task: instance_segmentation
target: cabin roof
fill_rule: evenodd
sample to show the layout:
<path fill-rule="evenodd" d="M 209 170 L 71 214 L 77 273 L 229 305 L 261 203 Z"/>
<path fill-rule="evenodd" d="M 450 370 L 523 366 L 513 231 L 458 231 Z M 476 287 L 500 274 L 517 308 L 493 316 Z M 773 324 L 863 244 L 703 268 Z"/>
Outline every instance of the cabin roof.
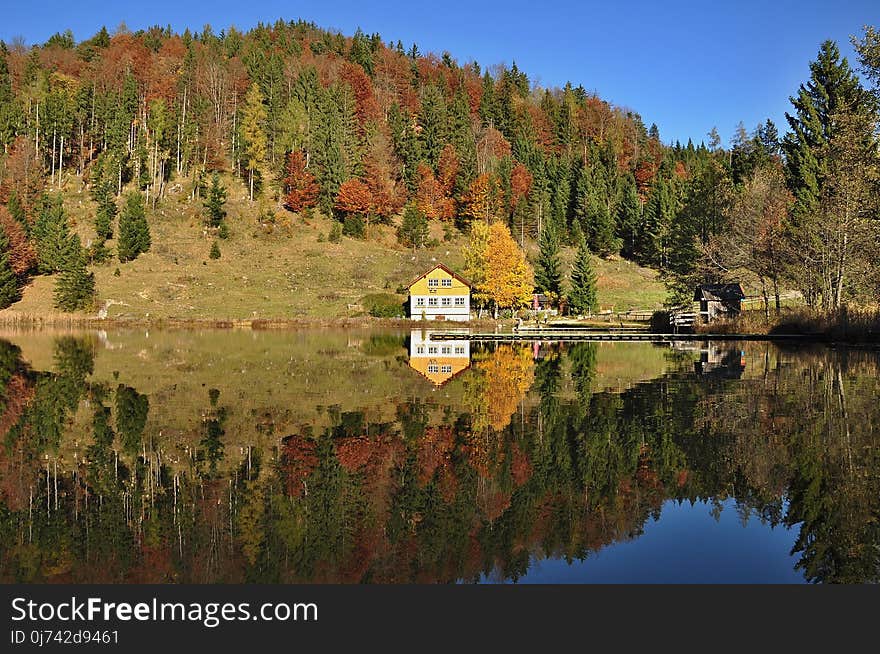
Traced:
<path fill-rule="evenodd" d="M 707 284 L 697 286 L 694 295 L 694 301 L 710 301 L 723 302 L 740 301 L 744 299 L 745 295 L 741 285 L 737 283 L 731 284 Z"/>
<path fill-rule="evenodd" d="M 443 270 L 464 284 L 469 288 L 471 287 L 471 283 L 466 278 L 455 272 L 445 265 L 439 262 L 438 264 L 420 275 L 410 283 L 408 285 L 409 288 L 435 270 L 439 268 Z"/>

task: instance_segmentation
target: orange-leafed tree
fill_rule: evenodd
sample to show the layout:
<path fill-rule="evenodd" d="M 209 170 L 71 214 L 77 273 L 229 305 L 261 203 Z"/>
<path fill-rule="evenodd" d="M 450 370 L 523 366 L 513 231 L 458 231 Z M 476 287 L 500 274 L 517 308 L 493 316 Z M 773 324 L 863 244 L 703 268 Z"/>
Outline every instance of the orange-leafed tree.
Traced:
<path fill-rule="evenodd" d="M 497 222 L 490 226 L 489 241 L 486 256 L 486 266 L 485 291 L 493 303 L 497 314 L 497 309 L 517 309 L 527 305 L 531 300 L 534 287 L 534 273 L 522 250 L 513 238 L 507 226 L 502 222 Z"/>
<path fill-rule="evenodd" d="M 525 198 L 530 192 L 533 179 L 532 175 L 523 164 L 517 163 L 513 168 L 511 174 L 511 192 L 512 208 L 515 208 L 521 199 Z"/>
<path fill-rule="evenodd" d="M 389 222 L 392 216 L 401 209 L 405 201 L 405 194 L 400 191 L 396 182 L 394 171 L 390 163 L 390 158 L 385 152 L 380 150 L 366 157 L 364 163 L 364 181 L 371 196 L 371 202 L 369 214 L 380 219 L 384 222 Z"/>
<path fill-rule="evenodd" d="M 315 206 L 319 192 L 319 187 L 313 174 L 307 170 L 306 158 L 301 150 L 294 150 L 288 155 L 287 168 L 287 175 L 284 180 L 286 193 L 284 205 L 290 211 L 297 212 Z"/>
<path fill-rule="evenodd" d="M 12 271 L 16 276 L 21 277 L 32 270 L 35 266 L 37 261 L 36 254 L 21 225 L 4 206 L 0 206 L 0 226 L 9 243 L 9 261 Z"/>
<path fill-rule="evenodd" d="M 455 206 L 454 201 L 448 194 L 441 183 L 435 176 L 430 167 L 420 162 L 417 169 L 418 187 L 416 194 L 416 203 L 419 210 L 429 219 L 450 220 L 454 215 Z"/>
<path fill-rule="evenodd" d="M 443 193 L 447 196 L 451 197 L 460 166 L 459 158 L 452 144 L 448 144 L 442 149 L 438 164 L 438 170 L 437 179 Z"/>
<path fill-rule="evenodd" d="M 336 210 L 344 214 L 363 217 L 368 219 L 369 215 L 373 206 L 373 198 L 369 186 L 359 179 L 353 178 L 342 183 L 339 189 L 334 206 Z"/>
<path fill-rule="evenodd" d="M 471 184 L 463 200 L 462 214 L 474 220 L 482 220 L 490 223 L 495 214 L 495 207 L 497 200 L 497 190 L 493 179 L 487 172 L 477 176 Z"/>

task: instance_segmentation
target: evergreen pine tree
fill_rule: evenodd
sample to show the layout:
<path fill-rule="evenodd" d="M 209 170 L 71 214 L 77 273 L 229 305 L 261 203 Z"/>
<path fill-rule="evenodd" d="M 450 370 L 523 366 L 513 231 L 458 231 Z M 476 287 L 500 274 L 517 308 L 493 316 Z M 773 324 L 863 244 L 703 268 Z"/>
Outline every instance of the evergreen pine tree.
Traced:
<path fill-rule="evenodd" d="M 638 229 L 641 218 L 641 202 L 639 198 L 634 178 L 629 174 L 625 179 L 621 201 L 618 206 L 617 217 L 617 235 L 622 245 L 622 254 L 629 258 L 634 257 L 636 252 L 636 241 Z"/>
<path fill-rule="evenodd" d="M 70 312 L 88 308 L 92 304 L 95 293 L 95 281 L 93 273 L 88 272 L 86 265 L 86 258 L 79 240 L 75 234 L 72 238 L 71 254 L 56 281 L 54 293 L 54 303 L 56 307 L 66 312 Z"/>
<path fill-rule="evenodd" d="M 572 267 L 570 282 L 570 289 L 568 297 L 569 309 L 570 313 L 582 314 L 595 312 L 598 308 L 597 281 L 597 276 L 592 264 L 592 255 L 585 240 L 580 240 L 575 260 Z"/>
<path fill-rule="evenodd" d="M 9 253 L 9 249 L 10 245 L 2 226 L 0 226 L 0 309 L 4 309 L 18 300 L 20 296 L 17 278 L 12 269 Z"/>
<path fill-rule="evenodd" d="M 858 112 L 864 108 L 867 97 L 845 59 L 841 60 L 839 49 L 833 41 L 825 41 L 821 46 L 817 60 L 810 63 L 811 79 L 806 85 L 801 84 L 797 97 L 790 99 L 796 111 L 794 117 L 786 112 L 786 117 L 792 130 L 783 140 L 782 146 L 785 156 L 789 184 L 795 196 L 795 205 L 791 213 L 795 221 L 801 221 L 817 213 L 827 166 L 827 156 L 825 148 L 834 131 L 833 116 L 840 112 Z"/>
<path fill-rule="evenodd" d="M 539 240 L 539 253 L 535 273 L 536 287 L 538 291 L 546 294 L 555 300 L 560 298 L 562 294 L 562 276 L 560 260 L 560 251 L 558 234 L 551 223 L 545 223 Z"/>
<path fill-rule="evenodd" d="M 30 230 L 30 226 L 28 223 L 26 213 L 16 192 L 12 191 L 7 204 L 7 208 L 11 216 L 17 220 L 19 224 L 23 227 L 26 233 Z"/>
<path fill-rule="evenodd" d="M 215 239 L 212 244 L 209 255 L 211 259 L 215 260 L 221 258 L 221 254 L 218 243 Z"/>
<path fill-rule="evenodd" d="M 615 237 L 615 224 L 609 208 L 608 184 L 601 166 L 598 161 L 594 161 L 590 164 L 582 166 L 577 180 L 576 191 L 575 215 L 579 220 L 583 231 L 587 237 L 588 243 L 592 250 L 600 255 L 605 256 L 615 253 L 619 250 L 619 243 Z"/>
<path fill-rule="evenodd" d="M 120 262 L 132 261 L 140 254 L 148 251 L 151 244 L 150 234 L 145 212 L 143 196 L 138 192 L 133 191 L 127 195 L 125 205 L 119 219 L 119 238 L 117 249 Z"/>
<path fill-rule="evenodd" d="M 115 194 L 117 183 L 117 162 L 115 156 L 109 152 L 103 152 L 98 158 L 92 170 L 91 179 L 91 193 L 98 206 L 95 218 L 95 227 L 98 238 L 104 240 L 112 238 L 113 234 L 112 222 L 118 212 L 115 200 Z"/>
<path fill-rule="evenodd" d="M 361 65 L 366 73 L 371 76 L 373 75 L 373 67 L 372 50 L 370 41 L 359 27 L 358 27 L 352 40 L 351 49 L 349 53 L 349 59 L 354 63 Z"/>
<path fill-rule="evenodd" d="M 207 226 L 213 228 L 219 228 L 226 215 L 224 206 L 226 202 L 226 190 L 220 182 L 218 173 L 213 173 L 212 178 L 211 185 L 208 191 L 206 200 L 204 201 L 203 205 L 207 213 Z"/>
<path fill-rule="evenodd" d="M 419 118 L 420 131 L 419 136 L 422 154 L 432 167 L 436 168 L 443 148 L 447 140 L 446 128 L 447 124 L 447 112 L 445 100 L 441 89 L 432 84 L 428 86 L 423 90 L 421 112 Z"/>
<path fill-rule="evenodd" d="M 799 244 L 794 258 L 805 262 L 801 270 L 795 272 L 801 290 L 809 305 L 818 302 L 825 275 L 820 266 L 813 266 L 811 259 L 823 257 L 815 253 L 823 251 L 827 242 L 823 224 L 827 218 L 821 202 L 827 194 L 826 185 L 831 147 L 840 124 L 847 122 L 839 119 L 844 115 L 865 115 L 870 105 L 868 93 L 863 90 L 845 58 L 841 59 L 839 49 L 833 41 L 827 41 L 822 44 L 816 61 L 810 63 L 811 77 L 807 83 L 800 86 L 797 97 L 790 98 L 795 110 L 795 115 L 785 114 L 791 129 L 782 142 L 788 183 L 795 199 L 788 223 L 791 239 Z"/>
<path fill-rule="evenodd" d="M 31 233 L 36 245 L 39 272 L 49 274 L 63 270 L 69 257 L 76 254 L 64 209 L 61 194 L 51 196 L 46 196 L 42 198 L 40 209 Z"/>
<path fill-rule="evenodd" d="M 413 203 L 409 203 L 405 208 L 401 224 L 397 232 L 397 236 L 400 243 L 408 247 L 412 247 L 414 250 L 425 245 L 429 234 L 428 226 L 428 222 L 424 214 Z"/>

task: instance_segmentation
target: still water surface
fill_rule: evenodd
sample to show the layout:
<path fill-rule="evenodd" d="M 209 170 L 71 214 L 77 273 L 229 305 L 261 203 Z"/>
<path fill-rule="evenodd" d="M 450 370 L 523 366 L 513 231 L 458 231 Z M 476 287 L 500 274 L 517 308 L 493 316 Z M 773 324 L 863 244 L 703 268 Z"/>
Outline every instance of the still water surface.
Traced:
<path fill-rule="evenodd" d="M 878 582 L 880 571 L 880 352 L 755 343 L 691 343 L 672 346 L 643 343 L 495 344 L 432 340 L 427 332 L 325 331 L 286 332 L 214 331 L 0 332 L 0 582 L 352 582 L 356 583 L 541 582 Z"/>

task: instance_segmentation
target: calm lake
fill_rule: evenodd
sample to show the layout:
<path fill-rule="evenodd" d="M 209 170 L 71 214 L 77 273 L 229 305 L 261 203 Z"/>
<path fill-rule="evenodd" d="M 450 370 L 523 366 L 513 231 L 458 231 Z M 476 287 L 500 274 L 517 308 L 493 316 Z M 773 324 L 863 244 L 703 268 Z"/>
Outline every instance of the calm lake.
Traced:
<path fill-rule="evenodd" d="M 0 332 L 0 582 L 148 583 L 281 582 L 411 583 L 752 582 L 878 582 L 880 573 L 880 352 L 766 343 L 527 343 L 483 345 L 467 341 L 435 341 L 425 331 L 139 331 L 94 332 Z"/>

